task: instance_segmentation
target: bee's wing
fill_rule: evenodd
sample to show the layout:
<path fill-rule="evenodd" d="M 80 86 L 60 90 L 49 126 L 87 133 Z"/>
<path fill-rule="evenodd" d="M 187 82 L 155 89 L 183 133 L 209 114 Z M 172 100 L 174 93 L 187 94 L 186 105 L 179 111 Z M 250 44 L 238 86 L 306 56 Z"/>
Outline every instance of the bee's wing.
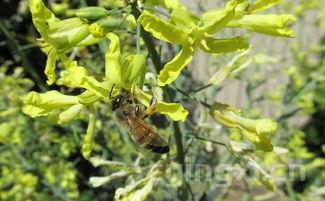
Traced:
<path fill-rule="evenodd" d="M 142 147 L 156 153 L 160 153 L 161 154 L 169 152 L 169 148 L 168 144 L 165 139 L 161 136 L 149 125 L 141 119 L 137 117 L 133 116 L 129 116 L 128 118 L 132 139 Z"/>

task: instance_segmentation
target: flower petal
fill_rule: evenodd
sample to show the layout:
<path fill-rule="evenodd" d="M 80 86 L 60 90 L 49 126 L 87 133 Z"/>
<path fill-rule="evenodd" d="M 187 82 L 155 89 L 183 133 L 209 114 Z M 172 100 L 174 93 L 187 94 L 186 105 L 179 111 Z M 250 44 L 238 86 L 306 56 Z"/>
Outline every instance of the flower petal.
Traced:
<path fill-rule="evenodd" d="M 161 101 L 158 100 L 156 110 L 158 113 L 166 115 L 170 118 L 175 121 L 179 121 L 180 120 L 184 122 L 185 121 L 187 116 L 189 113 L 181 104 L 177 103 L 169 103 Z M 146 106 L 149 106 L 150 101 L 152 97 L 152 96 L 143 91 L 139 89 L 136 89 L 136 93 L 138 94 L 140 102 Z"/>
<path fill-rule="evenodd" d="M 217 9 L 215 9 L 208 11 L 202 15 L 203 19 L 204 25 L 199 28 L 199 32 L 205 32 L 209 34 L 213 34 L 215 33 L 223 27 L 231 20 L 232 20 L 235 15 L 235 9 L 237 4 L 237 0 L 232 0 L 227 3 L 225 8 L 221 10 Z"/>
<path fill-rule="evenodd" d="M 146 177 L 142 179 L 132 183 L 123 188 L 120 188 L 116 190 L 114 198 L 118 201 L 127 201 L 131 200 L 142 201 L 147 200 L 148 195 L 153 191 L 153 188 L 157 181 L 159 176 L 161 175 L 161 171 L 165 167 L 160 164 L 156 163 L 150 170 Z"/>
<path fill-rule="evenodd" d="M 239 51 L 243 50 L 248 49 L 249 45 L 244 38 L 240 37 L 236 37 L 228 39 L 215 39 L 211 37 L 207 37 L 203 39 L 199 45 L 199 48 L 204 51 L 211 53 L 226 53 L 235 51 Z"/>
<path fill-rule="evenodd" d="M 47 83 L 48 85 L 52 85 L 56 80 L 56 76 L 55 72 L 56 66 L 56 61 L 58 57 L 57 52 L 55 48 L 53 48 L 49 51 L 46 63 L 46 66 L 44 72 L 47 77 Z"/>
<path fill-rule="evenodd" d="M 247 51 L 244 51 L 234 57 L 233 58 L 232 60 L 225 65 L 220 68 L 209 80 L 209 83 L 214 85 L 218 85 L 232 73 L 236 70 L 241 68 L 243 61 L 244 61 L 248 60 L 243 56 L 247 55 Z M 243 63 L 246 65 L 247 62 Z"/>
<path fill-rule="evenodd" d="M 124 88 L 128 89 L 138 80 L 145 69 L 145 55 L 143 54 L 138 54 L 134 55 L 129 55 L 124 61 L 122 67 L 123 65 L 123 72 L 122 79 L 124 87 Z"/>
<path fill-rule="evenodd" d="M 272 151 L 273 147 L 270 140 L 265 136 L 273 133 L 276 131 L 277 125 L 276 123 L 269 119 L 257 119 L 257 120 L 245 118 L 240 116 L 240 112 L 234 108 L 229 105 L 216 102 L 210 107 L 210 115 L 218 122 L 226 127 L 239 129 L 246 138 L 260 149 L 264 151 Z"/>
<path fill-rule="evenodd" d="M 180 73 L 182 69 L 186 67 L 190 62 L 192 59 L 194 48 L 191 46 L 184 46 L 180 52 L 169 62 L 168 62 L 160 72 L 157 79 L 158 81 L 158 85 L 160 86 L 164 86 L 171 83 L 175 80 L 176 80 Z"/>
<path fill-rule="evenodd" d="M 88 25 L 85 20 L 78 18 L 71 18 L 63 20 L 59 20 L 44 4 L 42 0 L 29 0 L 28 2 L 29 6 L 32 16 L 33 23 L 43 39 L 49 44 L 57 49 L 58 52 L 62 52 L 66 51 L 70 49 L 84 39 L 89 35 Z"/>
<path fill-rule="evenodd" d="M 227 26 L 232 27 L 240 27 L 248 29 L 248 30 L 260 33 L 274 36 L 287 37 L 294 37 L 294 34 L 292 30 L 287 27 L 290 24 L 296 21 L 296 18 L 292 15 L 285 15 L 287 14 L 279 15 L 269 14 L 261 15 L 254 14 L 250 15 L 246 15 L 241 18 L 242 19 L 234 20 L 232 21 L 227 24 Z"/>
<path fill-rule="evenodd" d="M 158 113 L 164 114 L 168 116 L 173 120 L 175 121 L 179 121 L 180 120 L 184 122 L 185 121 L 187 116 L 189 113 L 181 104 L 175 103 L 158 102 L 157 105 L 157 109 L 156 109 Z"/>
<path fill-rule="evenodd" d="M 30 92 L 25 96 L 23 98 L 23 104 L 24 104 L 22 109 L 24 113 L 29 115 L 32 117 L 41 116 L 45 116 L 49 114 L 53 111 L 57 109 L 70 107 L 71 106 L 79 103 L 79 101 L 78 97 L 74 96 L 72 96 L 64 95 L 57 91 L 53 90 L 45 93 Z"/>
<path fill-rule="evenodd" d="M 153 36 L 161 40 L 171 43 L 181 45 L 186 45 L 190 42 L 194 43 L 193 42 L 189 36 L 181 29 L 176 26 L 171 24 L 156 16 L 146 11 L 144 11 L 138 19 L 138 22 L 142 25 L 145 30 L 153 34 Z"/>
<path fill-rule="evenodd" d="M 78 104 L 74 105 L 70 107 L 64 111 L 60 113 L 58 119 L 58 123 L 61 124 L 68 122 L 74 119 L 79 115 L 82 110 L 84 106 L 81 104 Z"/>
<path fill-rule="evenodd" d="M 63 85 L 74 88 L 84 88 L 92 92 L 98 96 L 99 97 L 106 98 L 108 93 L 109 89 L 104 88 L 103 83 L 100 82 L 93 78 L 89 76 L 88 77 L 87 70 L 83 67 L 78 65 L 76 61 L 72 61 L 67 69 L 61 72 L 61 78 L 56 82 L 60 85 Z"/>
<path fill-rule="evenodd" d="M 44 5 L 43 0 L 29 0 L 28 3 L 32 15 L 32 19 L 35 26 L 38 31 L 45 40 L 49 39 L 48 38 L 48 32 L 47 34 L 48 28 L 48 24 L 52 22 L 59 21 L 59 19 L 55 17 L 55 15 Z"/>
<path fill-rule="evenodd" d="M 189 34 L 196 28 L 198 27 L 198 24 L 200 21 L 199 17 L 188 11 L 183 9 L 174 9 L 171 14 L 170 17 L 173 22 L 180 28 Z"/>
<path fill-rule="evenodd" d="M 273 149 L 273 145 L 271 143 L 270 139 L 265 136 L 266 135 L 260 134 L 262 135 L 258 135 L 255 133 L 251 133 L 244 130 L 242 130 L 242 133 L 246 139 L 247 139 L 253 144 L 263 151 L 268 152 L 272 151 Z"/>
<path fill-rule="evenodd" d="M 122 170 L 111 174 L 107 176 L 102 177 L 98 177 L 94 176 L 95 177 L 90 177 L 89 182 L 93 187 L 98 187 L 110 182 L 116 179 L 126 177 L 132 173 Z"/>
<path fill-rule="evenodd" d="M 109 33 L 108 32 L 107 37 L 111 42 L 105 56 L 105 68 L 106 78 L 121 87 L 123 86 L 122 76 L 121 67 L 120 61 L 121 57 L 120 42 L 118 36 L 113 33 Z"/>

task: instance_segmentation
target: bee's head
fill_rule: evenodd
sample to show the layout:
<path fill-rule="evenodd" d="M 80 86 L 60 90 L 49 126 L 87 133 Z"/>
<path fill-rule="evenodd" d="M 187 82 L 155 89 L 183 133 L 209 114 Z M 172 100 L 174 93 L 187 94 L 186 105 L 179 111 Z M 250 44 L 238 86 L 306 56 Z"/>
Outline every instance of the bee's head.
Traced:
<path fill-rule="evenodd" d="M 120 107 L 123 103 L 125 99 L 125 96 L 123 95 L 119 95 L 115 97 L 112 102 L 111 109 L 114 110 L 115 110 Z"/>

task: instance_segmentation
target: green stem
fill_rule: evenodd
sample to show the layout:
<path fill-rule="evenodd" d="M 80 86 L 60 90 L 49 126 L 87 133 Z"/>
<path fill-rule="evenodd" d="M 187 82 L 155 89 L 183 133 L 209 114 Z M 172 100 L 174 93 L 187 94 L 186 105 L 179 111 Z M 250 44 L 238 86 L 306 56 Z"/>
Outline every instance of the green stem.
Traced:
<path fill-rule="evenodd" d="M 289 196 L 290 201 L 294 201 L 296 200 L 295 195 L 293 190 L 292 185 L 288 179 L 286 179 L 285 184 L 287 192 Z"/>
<path fill-rule="evenodd" d="M 208 84 L 206 85 L 205 85 L 199 88 L 192 91 L 192 92 L 196 93 L 201 91 L 212 86 L 212 84 Z"/>
<path fill-rule="evenodd" d="M 177 159 L 180 164 L 181 164 L 182 168 L 182 178 L 183 180 L 181 190 L 179 197 L 183 200 L 187 200 L 188 196 L 188 188 L 186 184 L 185 177 L 186 169 L 184 153 L 182 137 L 180 129 L 179 124 L 178 122 L 173 122 L 174 136 L 177 149 Z M 162 68 L 160 57 L 155 47 L 154 41 L 152 37 L 149 32 L 145 31 L 143 27 L 141 25 L 140 28 L 141 36 L 145 43 L 151 59 L 154 65 L 157 74 L 159 73 Z M 135 2 L 131 4 L 132 11 L 131 12 L 135 19 L 138 19 L 141 14 L 141 12 L 138 7 L 136 0 Z M 166 98 L 168 101 L 172 101 L 173 97 L 171 92 L 169 88 L 165 88 L 165 93 Z"/>
<path fill-rule="evenodd" d="M 293 110 L 288 112 L 289 113 L 286 113 L 282 115 L 275 120 L 278 122 L 280 122 L 292 116 L 301 110 L 299 109 L 301 108 L 297 108 Z"/>
<path fill-rule="evenodd" d="M 42 178 L 41 183 L 44 185 L 52 192 L 54 197 L 64 201 L 73 201 L 65 195 L 63 189 L 49 183 L 47 180 L 43 179 Z"/>
<path fill-rule="evenodd" d="M 194 136 L 194 138 L 199 140 L 211 142 L 211 143 L 216 144 L 227 147 L 227 145 L 225 143 L 217 141 L 210 139 L 200 136 L 197 136 L 199 135 L 192 133 L 188 133 L 193 136 Z"/>
<path fill-rule="evenodd" d="M 178 122 L 174 121 L 173 124 L 175 139 L 175 141 L 177 149 L 177 160 L 182 164 L 184 164 L 185 163 L 184 158 L 183 148 L 182 137 L 180 129 Z M 182 171 L 185 171 L 185 166 L 183 166 L 182 169 Z"/>
<path fill-rule="evenodd" d="M 191 92 L 187 92 L 180 89 L 174 85 L 174 87 L 173 87 L 176 91 L 181 93 L 181 94 L 194 101 L 203 105 L 204 107 L 209 108 L 211 107 L 211 105 L 201 100 L 199 100 L 194 96 L 193 96 Z"/>
<path fill-rule="evenodd" d="M 141 30 L 141 26 L 138 22 L 137 24 L 137 28 L 136 41 L 136 48 L 137 54 L 140 54 L 140 49 L 141 51 L 140 46 L 140 40 Z"/>
<path fill-rule="evenodd" d="M 143 27 L 141 26 L 140 30 L 141 34 L 141 36 L 143 39 L 145 43 L 150 57 L 153 63 L 157 74 L 159 73 L 162 68 L 161 61 L 159 55 L 156 50 L 155 47 L 154 41 L 149 32 L 145 31 Z M 132 11 L 131 12 L 132 14 L 135 18 L 137 20 L 141 14 L 141 12 L 138 7 L 136 1 L 135 2 L 131 4 Z"/>
<path fill-rule="evenodd" d="M 22 50 L 21 46 L 17 43 L 17 42 L 12 36 L 6 27 L 4 21 L 0 19 L 0 30 L 6 38 L 7 43 L 11 50 L 12 49 L 21 59 L 22 64 L 27 73 L 33 78 L 39 88 L 44 91 L 46 88 L 43 83 L 44 83 L 40 77 L 35 71 L 31 64 Z"/>

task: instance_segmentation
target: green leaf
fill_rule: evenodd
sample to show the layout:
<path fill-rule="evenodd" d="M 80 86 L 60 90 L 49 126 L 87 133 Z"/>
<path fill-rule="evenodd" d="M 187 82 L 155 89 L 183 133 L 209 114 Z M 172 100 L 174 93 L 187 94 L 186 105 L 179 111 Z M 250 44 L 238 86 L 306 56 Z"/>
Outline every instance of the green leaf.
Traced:
<path fill-rule="evenodd" d="M 151 33 L 155 37 L 161 40 L 171 43 L 181 45 L 188 45 L 189 43 L 193 43 L 193 40 L 180 28 L 174 25 L 169 23 L 158 17 L 146 11 L 144 11 L 138 19 L 138 22 L 142 25 L 145 30 Z"/>
<path fill-rule="evenodd" d="M 234 20 L 232 21 L 227 24 L 227 26 L 232 27 L 240 27 L 248 29 L 248 30 L 260 33 L 274 36 L 287 37 L 294 37 L 294 34 L 292 30 L 287 27 L 290 24 L 296 21 L 296 18 L 292 15 L 285 15 L 287 14 L 279 15 L 269 14 L 261 15 L 254 14 L 250 15 L 246 15 L 241 18 L 242 19 Z"/>
<path fill-rule="evenodd" d="M 57 109 L 70 107 L 71 106 L 79 103 L 79 101 L 78 97 L 74 96 L 72 96 L 64 95 L 57 91 L 53 90 L 54 91 L 49 91 L 45 93 L 30 92 L 25 96 L 23 98 L 23 104 L 24 104 L 22 109 L 24 113 L 29 115 L 32 117 L 41 116 L 45 116 L 49 114 L 53 111 Z"/>
<path fill-rule="evenodd" d="M 249 45 L 246 40 L 241 37 L 236 37 L 228 39 L 215 39 L 211 37 L 205 37 L 199 44 L 199 48 L 204 51 L 206 52 L 213 53 L 226 53 L 231 52 L 244 50 L 249 48 Z"/>
<path fill-rule="evenodd" d="M 96 111 L 94 107 L 95 106 L 91 106 L 91 111 L 89 114 L 89 121 L 87 131 L 85 136 L 84 136 L 81 153 L 82 153 L 83 157 L 88 160 L 90 157 L 91 152 L 95 143 L 94 141 L 96 122 Z"/>
<path fill-rule="evenodd" d="M 180 73 L 182 69 L 186 67 L 190 62 L 192 58 L 194 52 L 194 48 L 191 46 L 184 46 L 180 52 L 169 62 L 166 64 L 160 72 L 157 79 L 158 81 L 158 85 L 160 86 L 164 86 L 171 83 L 176 80 Z"/>

